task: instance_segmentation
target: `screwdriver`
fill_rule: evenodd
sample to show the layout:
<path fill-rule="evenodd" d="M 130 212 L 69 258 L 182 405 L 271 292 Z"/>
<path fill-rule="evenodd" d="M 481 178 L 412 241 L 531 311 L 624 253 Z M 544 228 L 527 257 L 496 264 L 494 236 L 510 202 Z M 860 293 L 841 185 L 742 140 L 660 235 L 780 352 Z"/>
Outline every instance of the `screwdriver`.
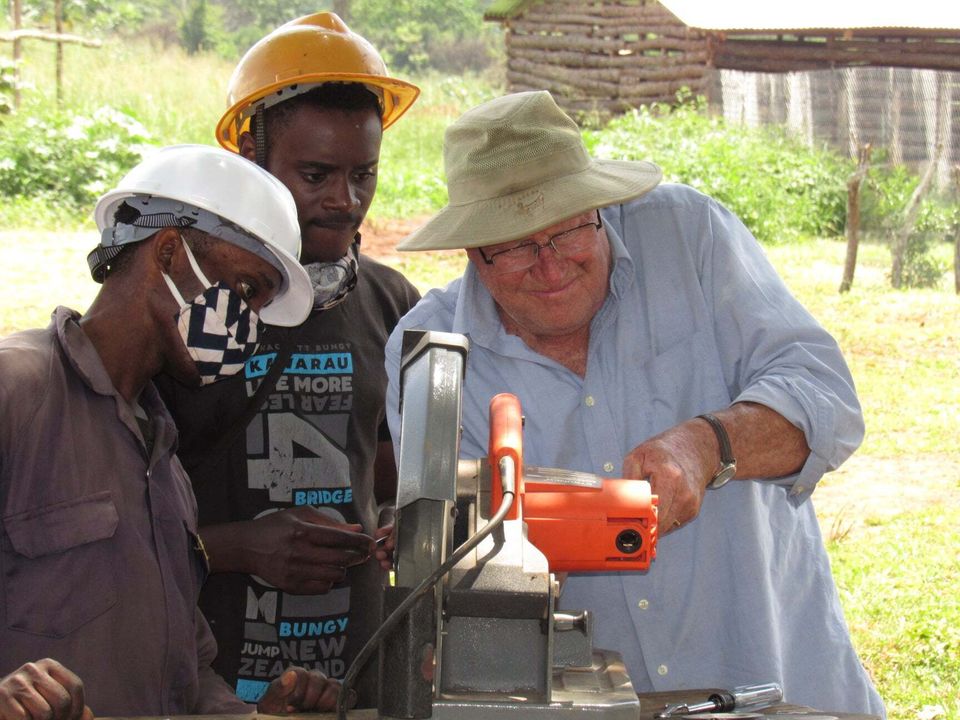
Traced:
<path fill-rule="evenodd" d="M 735 687 L 732 691 L 722 691 L 710 695 L 706 701 L 687 703 L 672 704 L 656 715 L 657 719 L 701 713 L 727 712 L 749 709 L 759 709 L 771 706 L 781 701 L 783 696 L 782 688 L 777 682 L 757 685 Z"/>

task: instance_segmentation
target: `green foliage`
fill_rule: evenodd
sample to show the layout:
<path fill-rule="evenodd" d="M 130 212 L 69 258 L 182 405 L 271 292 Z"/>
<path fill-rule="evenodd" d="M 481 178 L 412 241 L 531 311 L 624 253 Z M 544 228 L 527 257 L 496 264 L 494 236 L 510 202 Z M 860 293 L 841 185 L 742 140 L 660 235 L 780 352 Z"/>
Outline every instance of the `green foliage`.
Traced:
<path fill-rule="evenodd" d="M 419 73 L 429 69 L 441 70 L 453 74 L 468 69 L 478 70 L 490 65 L 500 36 L 500 29 L 482 21 L 483 7 L 489 3 L 482 0 L 396 0 L 386 3 L 381 0 L 351 0 L 348 24 L 370 41 L 380 51 L 392 72 Z"/>
<path fill-rule="evenodd" d="M 3 56 L 0 60 L 0 116 L 7 115 L 13 110 L 14 100 L 14 95 L 17 86 L 15 72 L 15 65 L 13 61 Z"/>
<path fill-rule="evenodd" d="M 490 0 L 343 0 L 318 6 L 315 0 L 183 0 L 175 4 L 164 0 L 64 0 L 64 23 L 68 29 L 115 33 L 128 37 L 150 37 L 165 44 L 179 44 L 191 54 L 207 49 L 234 61 L 262 36 L 282 24 L 299 16 L 326 10 L 339 12 L 351 28 L 371 41 L 383 55 L 392 71 L 406 73 L 435 69 L 456 72 L 468 69 L 478 70 L 490 65 L 502 44 L 501 31 L 497 26 L 482 21 L 482 13 Z M 23 0 L 25 21 L 31 25 L 52 25 L 53 0 Z"/>
<path fill-rule="evenodd" d="M 189 55 L 193 55 L 210 48 L 212 44 L 208 27 L 207 0 L 191 0 L 190 5 L 180 25 L 181 44 Z"/>
<path fill-rule="evenodd" d="M 933 246 L 929 241 L 912 235 L 906 249 L 902 271 L 901 280 L 903 287 L 930 288 L 938 288 L 948 267 L 946 263 L 938 261 L 930 252 Z"/>
<path fill-rule="evenodd" d="M 76 211 L 87 211 L 101 194 L 112 187 L 122 174 L 140 159 L 149 135 L 145 128 L 132 118 L 109 107 L 102 107 L 89 116 L 52 114 L 42 118 L 26 115 L 14 115 L 0 129 L 0 195 L 11 197 L 31 197 L 54 204 L 71 206 Z"/>
<path fill-rule="evenodd" d="M 938 287 L 948 266 L 946 262 L 938 258 L 934 252 L 938 244 L 952 240 L 960 225 L 960 209 L 954 200 L 942 194 L 933 194 L 925 196 L 921 202 L 915 225 L 910 234 L 903 260 L 902 283 L 904 287 Z M 870 168 L 862 188 L 861 212 L 862 216 L 861 230 L 890 244 L 899 233 L 905 221 L 905 210 L 919 182 L 919 177 L 903 166 L 889 164 L 881 154 L 878 164 Z"/>
<path fill-rule="evenodd" d="M 844 232 L 846 194 L 845 179 L 850 167 L 849 162 L 828 151 L 810 149 L 778 128 L 751 129 L 727 124 L 720 118 L 705 113 L 702 101 L 682 103 L 675 107 L 659 106 L 641 109 L 613 120 L 603 129 L 584 132 L 588 146 L 596 156 L 614 159 L 650 159 L 663 168 L 665 180 L 686 183 L 712 196 L 738 215 L 760 241 L 770 243 L 790 241 L 802 236 L 832 236 Z"/>
<path fill-rule="evenodd" d="M 142 33 L 144 27 L 172 17 L 168 13 L 173 11 L 176 6 L 162 0 L 63 0 L 63 25 L 68 31 L 82 30 L 95 32 L 124 31 L 135 32 L 139 29 Z M 22 0 L 24 25 L 52 27 L 54 20 L 54 0 Z"/>
<path fill-rule="evenodd" d="M 421 97 L 406 115 L 384 133 L 377 193 L 368 215 L 371 219 L 410 218 L 435 212 L 445 205 L 447 198 L 446 185 L 442 165 L 442 144 L 445 127 L 465 110 L 497 95 L 500 89 L 477 77 L 426 75 L 416 81 L 421 88 Z"/>
<path fill-rule="evenodd" d="M 158 145 L 188 142 L 212 144 L 215 124 L 225 108 L 225 89 L 234 65 L 210 53 L 188 56 L 180 46 L 165 46 L 145 38 L 129 39 L 107 38 L 99 49 L 70 45 L 64 46 L 63 112 L 89 116 L 103 106 L 114 107 L 144 124 Z M 54 75 L 54 48 L 52 43 L 33 42 L 24 44 L 23 80 L 28 89 L 22 92 L 21 113 L 43 118 L 56 111 Z"/>

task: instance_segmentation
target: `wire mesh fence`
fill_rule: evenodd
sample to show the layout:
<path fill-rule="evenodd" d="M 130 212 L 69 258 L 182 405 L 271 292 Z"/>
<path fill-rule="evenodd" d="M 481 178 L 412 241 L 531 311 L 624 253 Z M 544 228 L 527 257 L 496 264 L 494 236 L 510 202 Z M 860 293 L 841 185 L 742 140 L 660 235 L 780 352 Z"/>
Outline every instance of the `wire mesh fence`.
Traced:
<path fill-rule="evenodd" d="M 921 172 L 933 158 L 937 163 L 936 185 L 945 189 L 954 179 L 953 169 L 960 164 L 960 72 L 874 67 L 858 67 L 831 70 L 784 73 L 753 73 L 723 70 L 718 73 L 723 116 L 728 120 L 755 126 L 774 123 L 785 125 L 790 131 L 810 144 L 824 144 L 856 158 L 860 146 L 870 143 L 876 156 Z"/>

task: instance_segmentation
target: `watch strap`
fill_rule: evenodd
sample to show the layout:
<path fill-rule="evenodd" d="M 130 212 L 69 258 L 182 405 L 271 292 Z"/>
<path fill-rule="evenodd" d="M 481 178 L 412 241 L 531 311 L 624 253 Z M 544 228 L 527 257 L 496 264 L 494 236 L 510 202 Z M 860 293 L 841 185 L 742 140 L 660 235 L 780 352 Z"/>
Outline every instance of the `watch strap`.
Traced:
<path fill-rule="evenodd" d="M 696 416 L 706 421 L 712 428 L 718 441 L 720 452 L 720 467 L 710 482 L 709 487 L 720 487 L 734 476 L 736 469 L 736 463 L 728 434 L 721 421 L 709 412 Z"/>
<path fill-rule="evenodd" d="M 710 424 L 717 438 L 720 449 L 720 458 L 723 465 L 731 464 L 735 462 L 729 437 L 724 427 L 718 418 L 711 414 L 707 413 L 696 416 L 705 420 Z"/>

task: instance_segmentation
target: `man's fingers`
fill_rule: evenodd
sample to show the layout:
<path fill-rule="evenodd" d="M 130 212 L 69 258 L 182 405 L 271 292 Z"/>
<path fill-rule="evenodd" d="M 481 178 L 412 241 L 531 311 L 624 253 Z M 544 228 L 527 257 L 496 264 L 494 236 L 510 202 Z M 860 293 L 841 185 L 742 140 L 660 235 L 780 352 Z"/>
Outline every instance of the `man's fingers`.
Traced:
<path fill-rule="evenodd" d="M 269 684 L 265 693 L 258 703 L 258 711 L 267 714 L 277 714 L 286 711 L 289 697 L 296 684 L 296 671 L 291 668 L 284 672 L 276 679 Z"/>
<path fill-rule="evenodd" d="M 304 690 L 301 700 L 296 709 L 305 711 L 316 710 L 326 682 L 324 678 L 320 678 L 317 674 L 311 674 L 301 680 L 303 680 Z"/>
<path fill-rule="evenodd" d="M 85 702 L 83 684 L 80 678 L 69 669 L 52 660 L 48 670 L 50 677 L 58 683 L 61 689 L 67 694 L 69 706 L 68 715 L 69 720 L 79 720 L 87 708 Z"/>
<path fill-rule="evenodd" d="M 84 706 L 81 680 L 55 660 L 48 658 L 24 665 L 0 682 L 0 695 L 4 708 L 2 718 L 31 718 L 35 720 L 79 720 Z"/>
<path fill-rule="evenodd" d="M 299 527 L 295 535 L 316 546 L 339 548 L 369 554 L 373 546 L 373 539 L 364 533 L 344 530 L 332 527 L 304 522 Z"/>
<path fill-rule="evenodd" d="M 70 693 L 61 683 L 45 676 L 38 682 L 34 686 L 39 697 L 39 702 L 31 705 L 30 712 L 33 717 L 51 717 L 57 720 L 79 720 L 83 706 L 82 701 L 78 707 L 73 706 Z M 38 710 L 41 714 L 37 715 Z"/>
<path fill-rule="evenodd" d="M 0 720 L 27 720 L 29 716 L 26 710 L 18 700 L 10 695 L 0 694 Z"/>
<path fill-rule="evenodd" d="M 329 680 L 323 685 L 323 690 L 317 704 L 314 709 L 318 711 L 331 711 L 335 710 L 341 686 L 338 681 Z M 357 693 L 351 688 L 347 690 L 348 694 L 346 704 L 347 709 L 351 709 L 355 707 L 357 703 Z"/>
<path fill-rule="evenodd" d="M 56 705 L 51 705 L 39 690 L 36 684 L 34 684 L 17 693 L 16 700 L 21 705 L 26 717 L 35 720 L 46 720 L 57 717 L 55 713 Z"/>

